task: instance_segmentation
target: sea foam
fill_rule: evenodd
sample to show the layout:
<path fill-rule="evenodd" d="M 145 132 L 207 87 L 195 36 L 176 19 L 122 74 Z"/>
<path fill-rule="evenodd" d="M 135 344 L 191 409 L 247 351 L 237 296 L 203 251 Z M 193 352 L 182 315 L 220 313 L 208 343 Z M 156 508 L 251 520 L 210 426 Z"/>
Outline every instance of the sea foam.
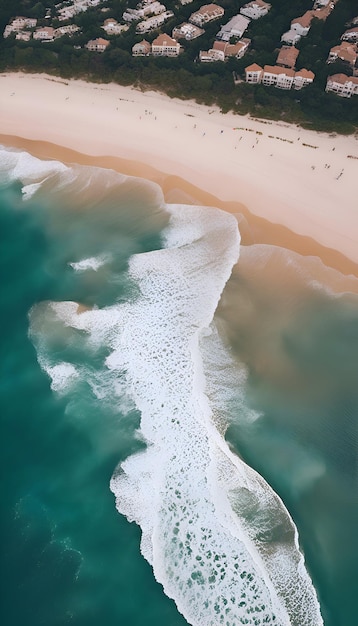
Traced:
<path fill-rule="evenodd" d="M 131 257 L 129 272 L 140 288 L 140 296 L 133 302 L 77 314 L 74 303 L 53 303 L 48 306 L 65 325 L 86 331 L 93 345 L 108 345 L 112 351 L 105 362 L 110 376 L 124 377 L 127 391 L 141 413 L 141 433 L 147 444 L 146 450 L 130 457 L 118 468 L 111 482 L 118 510 L 142 529 L 141 551 L 152 566 L 155 576 L 189 622 L 194 625 L 276 624 L 301 626 L 322 624 L 316 597 L 297 544 L 297 533 L 283 504 L 261 477 L 230 452 L 222 433 L 220 398 L 230 383 L 234 366 L 221 343 L 212 320 L 223 288 L 238 257 L 239 241 L 236 222 L 231 216 L 213 209 L 173 206 L 170 226 L 167 232 L 165 249 Z M 282 535 L 276 542 L 267 540 L 277 528 Z"/>
<path fill-rule="evenodd" d="M 127 458 L 114 473 L 111 483 L 118 510 L 142 529 L 141 552 L 153 567 L 154 575 L 189 623 L 195 626 L 224 626 L 278 624 L 285 626 L 318 626 L 323 624 L 315 591 L 305 568 L 294 524 L 280 499 L 260 476 L 230 451 L 224 437 L 227 412 L 235 384 L 244 378 L 222 343 L 213 319 L 221 294 L 239 254 L 239 236 L 236 219 L 216 209 L 171 205 L 164 249 L 133 255 L 130 260 L 129 275 L 140 289 L 130 301 L 98 309 L 79 311 L 75 302 L 45 303 L 35 306 L 31 313 L 31 336 L 38 350 L 40 364 L 50 375 L 54 389 L 69 393 L 79 376 L 83 376 L 99 398 L 104 399 L 107 394 L 121 402 L 125 393 L 141 414 L 140 432 L 147 449 Z M 89 368 L 80 369 L 68 361 L 55 362 L 45 358 L 44 334 L 61 325 L 65 334 L 80 331 L 93 350 L 105 346 L 109 349 L 100 377 Z M 33 184 L 45 179 L 49 171 L 39 170 L 34 178 L 26 171 L 26 184 Z M 91 257 L 71 262 L 77 271 L 86 268 Z M 247 411 L 243 400 L 239 410 Z"/>

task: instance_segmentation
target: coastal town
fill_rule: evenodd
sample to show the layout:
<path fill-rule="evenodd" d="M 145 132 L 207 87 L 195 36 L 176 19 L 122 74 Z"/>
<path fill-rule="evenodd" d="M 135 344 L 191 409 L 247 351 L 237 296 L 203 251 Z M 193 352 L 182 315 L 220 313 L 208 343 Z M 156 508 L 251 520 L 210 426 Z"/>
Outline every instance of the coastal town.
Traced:
<path fill-rule="evenodd" d="M 282 32 L 280 38 L 266 63 L 262 63 L 262 54 L 259 46 L 260 37 L 255 36 L 255 24 L 269 16 L 273 4 L 260 0 L 243 3 L 235 13 L 216 3 L 200 5 L 192 0 L 179 0 L 174 4 L 166 5 L 156 0 L 142 0 L 133 7 L 126 6 L 119 18 L 111 16 L 111 0 L 74 0 L 55 4 L 51 7 L 45 7 L 43 16 L 39 18 L 24 15 L 11 17 L 3 30 L 3 39 L 29 45 L 36 40 L 50 49 L 61 38 L 75 50 L 86 50 L 92 53 L 102 54 L 114 49 L 121 49 L 121 38 L 131 36 L 133 41 L 130 50 L 131 57 L 166 57 L 172 59 L 179 57 L 195 43 L 195 52 L 192 59 L 192 64 L 225 64 L 239 62 L 250 52 L 252 61 L 232 71 L 232 78 L 236 85 L 243 82 L 253 86 L 274 87 L 281 90 L 300 90 L 315 82 L 316 72 L 300 63 L 300 43 L 304 40 L 309 41 L 311 28 L 319 22 L 324 23 L 342 0 L 309 0 L 312 6 L 302 14 L 294 17 Z M 324 61 L 327 67 L 339 65 L 339 70 L 327 74 L 325 90 L 345 99 L 358 94 L 358 15 L 354 15 L 341 32 L 340 38 L 330 50 Z M 84 41 L 85 34 L 81 19 L 87 11 L 96 16 L 96 28 L 102 35 Z M 200 46 L 200 37 L 210 44 L 204 48 Z M 180 21 L 184 10 L 188 18 L 184 21 Z M 255 55 L 261 58 L 256 61 Z"/>

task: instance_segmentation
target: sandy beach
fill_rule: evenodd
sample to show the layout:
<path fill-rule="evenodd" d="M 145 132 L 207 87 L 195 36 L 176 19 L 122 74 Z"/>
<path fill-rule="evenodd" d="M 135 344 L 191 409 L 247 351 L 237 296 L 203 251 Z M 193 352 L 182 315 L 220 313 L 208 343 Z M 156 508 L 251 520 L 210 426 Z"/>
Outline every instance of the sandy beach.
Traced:
<path fill-rule="evenodd" d="M 66 162 L 91 163 L 154 180 L 162 186 L 167 201 L 195 202 L 216 206 L 244 215 L 249 225 L 248 229 L 242 224 L 243 237 L 284 246 L 308 255 L 319 255 L 325 263 L 345 273 L 358 275 L 358 194 L 356 181 L 358 174 L 358 136 L 343 136 L 318 133 L 287 124 L 222 113 L 218 108 L 199 105 L 191 101 L 181 101 L 153 92 L 141 92 L 129 87 L 92 84 L 81 81 L 67 81 L 49 76 L 16 73 L 0 75 L 0 143 L 21 147 L 42 158 L 56 158 Z"/>

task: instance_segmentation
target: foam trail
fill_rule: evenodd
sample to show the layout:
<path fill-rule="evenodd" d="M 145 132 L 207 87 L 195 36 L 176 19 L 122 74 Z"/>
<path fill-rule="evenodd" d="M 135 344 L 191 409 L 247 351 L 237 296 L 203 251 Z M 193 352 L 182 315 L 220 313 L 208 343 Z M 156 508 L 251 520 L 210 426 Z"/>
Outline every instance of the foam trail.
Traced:
<path fill-rule="evenodd" d="M 133 256 L 130 262 L 130 276 L 139 284 L 140 294 L 134 301 L 78 314 L 75 303 L 51 303 L 46 308 L 66 326 L 86 331 L 92 347 L 107 345 L 112 351 L 105 361 L 109 378 L 125 380 L 127 391 L 141 413 L 141 433 L 147 443 L 147 450 L 130 457 L 120 466 L 111 481 L 118 510 L 142 528 L 141 550 L 168 596 L 174 599 L 179 610 L 193 626 L 226 626 L 279 624 L 283 626 L 319 626 L 322 622 L 316 596 L 297 544 L 297 532 L 282 502 L 261 477 L 230 452 L 223 436 L 225 425 L 223 392 L 234 383 L 234 368 L 211 322 L 224 286 L 238 257 L 239 237 L 234 217 L 215 209 L 171 206 L 171 221 L 166 237 L 166 249 Z"/>

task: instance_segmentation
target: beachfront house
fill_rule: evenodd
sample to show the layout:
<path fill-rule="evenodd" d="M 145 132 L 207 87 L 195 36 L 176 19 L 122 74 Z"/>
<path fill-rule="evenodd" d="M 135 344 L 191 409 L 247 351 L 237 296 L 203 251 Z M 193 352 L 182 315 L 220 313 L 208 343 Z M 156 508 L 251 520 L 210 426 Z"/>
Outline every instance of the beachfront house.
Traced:
<path fill-rule="evenodd" d="M 225 41 L 229 41 L 231 37 L 241 38 L 244 33 L 248 27 L 250 23 L 250 19 L 242 15 L 238 14 L 231 19 L 227 24 L 223 25 L 218 33 L 217 32 L 216 38 Z"/>
<path fill-rule="evenodd" d="M 178 56 L 180 52 L 180 44 L 170 36 L 166 34 L 160 34 L 152 43 L 152 54 L 155 56 L 164 56 L 171 57 Z"/>
<path fill-rule="evenodd" d="M 328 77 L 325 91 L 334 93 L 339 96 L 349 98 L 353 95 L 358 95 L 358 77 L 348 76 L 344 74 L 340 73 Z"/>
<path fill-rule="evenodd" d="M 141 42 L 135 44 L 132 48 L 132 55 L 135 56 L 149 56 L 151 53 L 151 44 L 147 41 L 143 39 Z"/>
<path fill-rule="evenodd" d="M 268 13 L 271 7 L 271 5 L 267 3 L 262 0 L 254 0 L 245 5 L 240 9 L 240 13 L 245 16 L 249 18 L 254 20 L 258 19 L 262 17 Z"/>
<path fill-rule="evenodd" d="M 268 86 L 274 86 L 278 88 L 287 90 L 292 88 L 295 73 L 293 69 L 286 68 L 275 66 L 265 65 L 264 67 L 262 79 L 262 84 Z"/>
<path fill-rule="evenodd" d="M 219 19 L 223 16 L 225 12 L 223 8 L 215 4 L 207 4 L 209 5 L 204 5 L 196 12 L 192 13 L 189 19 L 190 22 L 200 27 L 209 22 Z"/>
<path fill-rule="evenodd" d="M 245 72 L 246 82 L 252 84 L 256 84 L 261 83 L 263 74 L 263 68 L 258 65 L 258 64 L 255 63 L 248 66 L 245 68 Z"/>
<path fill-rule="evenodd" d="M 343 41 L 347 41 L 352 43 L 357 42 L 358 42 L 358 25 L 356 26 L 351 28 L 347 30 L 342 34 L 341 39 Z"/>
<path fill-rule="evenodd" d="M 292 69 L 295 67 L 296 61 L 299 54 L 299 50 L 293 46 L 282 46 L 278 54 L 276 61 L 276 65 Z"/>
<path fill-rule="evenodd" d="M 98 39 L 88 41 L 86 45 L 85 46 L 86 49 L 92 52 L 98 52 L 102 53 L 107 49 L 110 44 L 111 43 L 107 40 L 102 38 L 96 38 Z"/>
<path fill-rule="evenodd" d="M 348 64 L 353 68 L 354 68 L 358 56 L 357 49 L 357 45 L 346 41 L 343 41 L 340 45 L 332 47 L 330 51 L 327 59 L 327 63 L 332 63 L 339 59 L 344 62 Z"/>
<path fill-rule="evenodd" d="M 182 24 L 174 28 L 172 32 L 172 37 L 177 40 L 183 38 L 188 41 L 195 39 L 205 33 L 205 31 L 194 25 L 189 23 L 182 23 Z"/>
<path fill-rule="evenodd" d="M 53 27 L 49 27 L 45 26 L 46 27 L 41 27 L 37 28 L 35 32 L 33 34 L 33 38 L 37 40 L 47 41 L 51 41 L 54 40 L 55 36 L 55 30 Z"/>
<path fill-rule="evenodd" d="M 302 88 L 307 86 L 313 82 L 315 77 L 315 74 L 311 71 L 304 68 L 296 72 L 295 73 L 295 74 L 293 82 L 293 88 L 297 90 L 302 89 Z"/>
<path fill-rule="evenodd" d="M 290 68 L 285 68 L 278 66 L 273 66 L 265 65 L 264 68 L 255 63 L 245 67 L 245 72 L 246 82 L 252 84 L 259 84 L 261 83 L 266 86 L 274 86 L 278 88 L 287 90 L 293 88 L 298 90 L 312 83 L 315 77 L 315 74 L 309 70 L 303 69 L 297 72 Z"/>

